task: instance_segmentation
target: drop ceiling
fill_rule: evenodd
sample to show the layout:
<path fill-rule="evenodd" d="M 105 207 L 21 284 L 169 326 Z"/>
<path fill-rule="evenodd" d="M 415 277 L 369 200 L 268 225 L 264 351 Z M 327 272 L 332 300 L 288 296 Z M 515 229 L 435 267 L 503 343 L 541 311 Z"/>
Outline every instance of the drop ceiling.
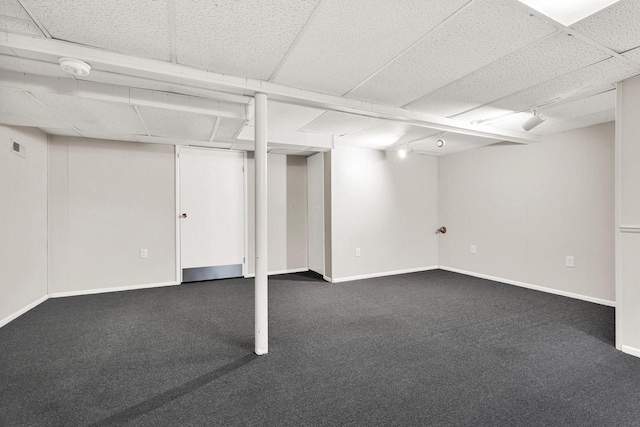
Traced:
<path fill-rule="evenodd" d="M 548 116 L 548 120 L 530 133 L 542 136 L 615 119 L 615 84 L 640 73 L 640 1 L 621 0 L 567 27 L 516 0 L 299 0 L 258 0 L 247 3 L 233 0 L 157 0 L 96 2 L 19 0 L 0 0 L 0 70 L 9 77 L 0 82 L 0 124 L 40 127 L 48 133 L 149 142 L 196 144 L 250 150 L 254 118 L 203 112 L 197 109 L 197 98 L 252 107 L 252 89 L 206 81 L 212 73 L 234 82 L 262 82 L 315 93 L 318 100 L 325 96 L 339 97 L 348 105 L 427 115 L 468 128 L 471 123 L 486 123 L 496 130 L 521 131 L 520 125 L 534 109 Z M 503 139 L 453 132 L 403 120 L 333 109 L 323 105 L 297 105 L 291 102 L 271 101 L 268 119 L 272 151 L 303 155 L 341 145 L 391 150 L 410 143 L 415 150 L 433 154 L 447 154 L 498 142 Z M 119 93 L 119 88 L 135 88 L 152 91 L 154 103 L 142 105 L 117 99 L 86 97 L 82 92 L 53 90 L 72 78 L 57 67 L 58 50 L 48 41 L 61 41 L 81 59 L 89 50 L 95 58 L 100 52 L 121 54 L 121 61 L 96 65 L 85 81 L 104 85 L 104 92 Z M 163 94 L 186 94 L 195 107 L 185 109 L 163 104 Z M 158 73 L 144 73 L 134 66 L 137 61 L 153 59 Z M 16 75 L 30 76 L 30 87 L 15 86 Z M 24 35 L 19 48 L 7 43 L 10 34 Z M 434 150 L 434 139 L 447 137 L 446 148 Z M 175 69 L 200 79 L 188 79 Z M 51 79 L 39 85 L 36 78 Z"/>

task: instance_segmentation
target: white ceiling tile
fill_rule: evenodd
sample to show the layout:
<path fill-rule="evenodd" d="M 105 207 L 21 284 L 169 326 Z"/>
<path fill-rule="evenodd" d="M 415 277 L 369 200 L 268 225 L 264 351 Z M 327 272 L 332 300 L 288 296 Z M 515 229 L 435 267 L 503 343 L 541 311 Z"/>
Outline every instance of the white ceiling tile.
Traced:
<path fill-rule="evenodd" d="M 612 58 L 541 84 L 494 102 L 492 106 L 508 110 L 517 111 L 535 106 L 559 98 L 584 97 L 586 93 L 593 93 L 594 89 L 600 92 L 614 87 L 614 83 L 629 78 L 638 74 L 639 70 L 616 58 Z"/>
<path fill-rule="evenodd" d="M 543 108 L 539 111 L 549 118 L 561 119 L 563 120 L 572 119 L 608 110 L 615 109 L 616 103 L 616 90 L 610 90 L 610 91 L 599 94 L 548 108 Z"/>
<path fill-rule="evenodd" d="M 327 112 L 303 128 L 302 131 L 330 135 L 344 135 L 359 130 L 374 123 L 379 119 L 332 111 L 327 111 Z"/>
<path fill-rule="evenodd" d="M 16 0 L 0 0 L 0 15 L 29 20 L 30 18 L 20 5 Z"/>
<path fill-rule="evenodd" d="M 14 56 L 0 55 L 0 69 L 23 73 L 49 76 L 65 78 L 71 78 L 69 74 L 65 73 L 60 67 L 58 63 L 43 62 Z"/>
<path fill-rule="evenodd" d="M 216 138 L 233 138 L 237 135 L 244 123 L 244 120 L 240 119 L 225 118 L 221 118 L 218 128 L 216 132 Z"/>
<path fill-rule="evenodd" d="M 349 94 L 349 97 L 372 102 L 398 106 L 402 106 L 466 75 L 555 31 L 554 27 L 542 20 L 528 13 L 509 0 L 477 0 L 458 15 L 434 31 L 413 48 L 356 90 Z"/>
<path fill-rule="evenodd" d="M 637 75 L 639 70 L 616 58 L 612 58 L 573 72 L 514 94 L 492 103 L 490 109 L 497 108 L 506 111 L 519 111 L 548 103 L 582 98 L 615 88 L 615 83 Z M 456 117 L 456 119 L 467 121 L 490 118 L 488 117 L 478 117 L 478 112 L 474 111 Z"/>
<path fill-rule="evenodd" d="M 8 125 L 54 128 L 68 128 L 69 126 L 33 99 L 25 92 L 14 90 L 0 88 L 0 123 Z"/>
<path fill-rule="evenodd" d="M 35 96 L 44 104 L 81 131 L 94 132 L 101 132 L 119 134 L 137 134 L 146 133 L 133 107 L 127 104 L 84 98 L 45 93 L 36 93 Z"/>
<path fill-rule="evenodd" d="M 138 107 L 146 125 L 151 135 L 170 138 L 181 138 L 190 140 L 209 141 L 212 135 L 216 119 L 215 117 L 179 111 L 153 107 L 140 106 Z"/>
<path fill-rule="evenodd" d="M 297 43 L 295 47 L 273 81 L 294 87 L 341 96 L 353 88 L 465 4 L 469 0 L 453 0 L 444 2 L 440 0 L 325 0 L 319 8 L 311 23 Z"/>
<path fill-rule="evenodd" d="M 501 59 L 413 102 L 406 107 L 410 109 L 445 116 L 455 115 L 502 98 L 509 95 L 606 59 L 610 56 L 579 40 L 564 33 L 557 34 Z"/>
<path fill-rule="evenodd" d="M 309 151 L 308 152 L 309 147 L 302 149 L 292 148 L 294 149 L 282 148 L 275 148 L 268 153 L 270 154 L 293 155 L 308 155 Z"/>
<path fill-rule="evenodd" d="M 622 0 L 614 5 L 571 26 L 572 28 L 598 42 L 620 53 L 636 47 L 640 46 L 640 14 L 640 2 L 636 0 Z"/>
<path fill-rule="evenodd" d="M 575 118 L 570 120 L 560 121 L 550 125 L 541 128 L 538 133 L 542 135 L 549 135 L 570 130 L 582 128 L 608 122 L 615 121 L 615 109 L 611 109 L 602 111 L 588 115 Z"/>
<path fill-rule="evenodd" d="M 167 0 L 120 0 L 98 1 L 60 0 L 55 1 L 23 0 L 28 8 L 54 38 L 137 56 L 166 60 L 170 60 L 170 36 Z"/>
<path fill-rule="evenodd" d="M 252 141 L 250 142 L 243 141 L 235 144 L 230 148 L 234 150 L 247 151 L 254 151 L 255 149 L 254 143 Z"/>
<path fill-rule="evenodd" d="M 41 37 L 42 35 L 39 29 L 32 21 L 22 20 L 17 20 L 10 18 L 5 18 L 0 15 L 0 31 L 12 33 L 15 33 Z"/>
<path fill-rule="evenodd" d="M 401 144 L 411 142 L 441 133 L 443 131 L 412 125 L 406 123 L 387 120 L 379 120 L 373 124 L 357 131 L 346 135 L 335 141 L 341 145 L 358 147 L 379 148 L 384 148 L 394 144 Z"/>
<path fill-rule="evenodd" d="M 268 111 L 267 124 L 268 128 L 286 130 L 297 131 L 317 118 L 324 113 L 324 110 L 317 109 L 290 104 L 270 101 L 268 105 Z"/>
<path fill-rule="evenodd" d="M 179 63 L 198 67 L 221 73 L 256 79 L 268 79 L 276 68 L 316 7 L 318 0 L 256 0 L 252 1 L 220 0 L 215 1 L 203 0 L 175 0 L 176 19 L 177 57 Z"/>
<path fill-rule="evenodd" d="M 133 136 L 137 142 L 154 143 L 166 144 L 175 145 L 180 145 L 182 146 L 187 145 L 201 147 L 216 148 L 227 149 L 231 148 L 233 144 L 228 143 L 224 143 L 204 141 L 190 140 L 183 138 L 171 138 L 154 136 L 140 135 L 133 135 Z"/>
<path fill-rule="evenodd" d="M 86 138 L 103 140 L 110 141 L 115 141 L 136 142 L 136 135 L 130 135 L 117 133 L 96 131 L 82 131 L 81 135 Z"/>
<path fill-rule="evenodd" d="M 56 128 L 54 128 L 40 127 L 40 131 L 41 130 L 47 134 L 51 135 L 70 136 L 79 137 L 82 135 L 81 134 L 72 129 Z"/>
<path fill-rule="evenodd" d="M 639 64 L 640 64 L 640 48 L 635 48 L 637 49 L 634 49 L 625 53 L 624 56 L 634 61 Z"/>
<path fill-rule="evenodd" d="M 0 46 L 0 53 L 1 55 L 10 56 L 16 56 L 14 52 L 9 48 L 4 46 Z"/>

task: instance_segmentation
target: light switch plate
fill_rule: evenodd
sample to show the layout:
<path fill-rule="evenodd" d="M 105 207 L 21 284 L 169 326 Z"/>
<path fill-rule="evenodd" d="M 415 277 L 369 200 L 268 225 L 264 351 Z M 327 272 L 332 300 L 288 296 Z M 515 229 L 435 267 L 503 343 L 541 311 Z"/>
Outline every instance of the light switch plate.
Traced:
<path fill-rule="evenodd" d="M 471 245 L 470 248 L 470 253 L 472 254 L 476 254 L 477 252 L 477 250 L 476 245 Z"/>
<path fill-rule="evenodd" d="M 575 268 L 575 260 L 573 256 L 566 256 L 565 259 L 565 266 L 569 268 Z"/>
<path fill-rule="evenodd" d="M 140 258 L 147 258 L 148 256 L 148 249 L 140 249 Z"/>
<path fill-rule="evenodd" d="M 356 257 L 360 257 L 361 255 L 361 250 L 360 248 L 356 248 L 355 251 L 355 255 Z"/>

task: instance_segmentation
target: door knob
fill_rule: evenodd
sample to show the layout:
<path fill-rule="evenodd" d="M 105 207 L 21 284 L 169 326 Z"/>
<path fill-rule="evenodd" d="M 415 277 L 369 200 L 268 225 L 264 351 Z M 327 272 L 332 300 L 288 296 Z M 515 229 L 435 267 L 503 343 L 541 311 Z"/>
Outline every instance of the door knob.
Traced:
<path fill-rule="evenodd" d="M 183 218 L 187 218 L 187 214 L 185 213 L 184 213 L 180 216 Z"/>
<path fill-rule="evenodd" d="M 439 233 L 446 234 L 447 230 L 446 227 L 443 226 L 438 229 L 437 228 L 437 233 Z"/>

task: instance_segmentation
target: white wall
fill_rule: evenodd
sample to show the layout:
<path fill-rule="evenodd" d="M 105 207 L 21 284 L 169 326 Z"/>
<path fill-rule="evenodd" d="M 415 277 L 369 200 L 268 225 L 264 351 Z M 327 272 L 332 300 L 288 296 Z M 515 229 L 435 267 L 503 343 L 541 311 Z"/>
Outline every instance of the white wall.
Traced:
<path fill-rule="evenodd" d="M 318 153 L 307 158 L 307 189 L 308 199 L 307 203 L 308 217 L 308 257 L 309 269 L 320 274 L 324 274 L 324 161 L 324 153 Z"/>
<path fill-rule="evenodd" d="M 438 227 L 437 202 L 438 159 L 434 157 L 415 155 L 400 160 L 396 152 L 354 148 L 338 148 L 333 150 L 330 157 L 331 167 L 331 185 L 332 279 L 336 281 L 362 276 L 379 275 L 393 272 L 423 269 L 438 265 L 438 236 L 434 233 Z M 355 257 L 355 248 L 361 248 L 361 257 Z"/>
<path fill-rule="evenodd" d="M 176 277 L 175 246 L 175 207 L 174 147 L 165 145 L 134 143 L 54 136 L 50 137 L 49 210 L 49 236 L 50 242 L 49 265 L 50 293 L 54 294 L 130 286 L 174 282 Z M 140 258 L 139 251 L 143 248 L 148 249 L 148 258 Z"/>
<path fill-rule="evenodd" d="M 547 288 L 601 302 L 614 302 L 614 241 L 612 232 L 614 225 L 614 124 L 608 123 L 549 136 L 542 143 L 527 145 L 497 145 L 443 157 L 440 161 L 440 220 L 449 230 L 440 240 L 440 259 L 443 266 Z M 565 256 L 575 256 L 575 268 L 565 268 Z M 477 253 L 471 254 L 470 245 L 476 245 Z"/>
<path fill-rule="evenodd" d="M 33 304 L 47 296 L 47 135 L 37 129 L 5 126 L 0 125 L 0 270 L 2 274 L 0 281 L 0 327 L 11 320 Z M 11 152 L 12 139 L 26 147 L 26 157 L 21 157 Z"/>
<path fill-rule="evenodd" d="M 267 191 L 268 213 L 268 270 L 270 274 L 288 271 L 299 271 L 308 269 L 307 249 L 307 173 L 306 158 L 301 156 L 290 156 L 274 154 L 269 154 L 267 161 L 268 186 Z M 247 157 L 248 165 L 247 184 L 248 190 L 248 256 L 247 275 L 255 275 L 255 163 L 252 151 Z"/>
<path fill-rule="evenodd" d="M 640 177 L 640 78 L 636 77 L 618 84 L 618 105 L 616 113 L 616 187 L 617 195 L 616 206 L 617 210 L 616 223 L 616 255 L 617 259 L 616 292 L 618 304 L 616 308 L 617 334 L 617 348 L 640 357 L 640 210 L 640 193 L 639 189 Z"/>

